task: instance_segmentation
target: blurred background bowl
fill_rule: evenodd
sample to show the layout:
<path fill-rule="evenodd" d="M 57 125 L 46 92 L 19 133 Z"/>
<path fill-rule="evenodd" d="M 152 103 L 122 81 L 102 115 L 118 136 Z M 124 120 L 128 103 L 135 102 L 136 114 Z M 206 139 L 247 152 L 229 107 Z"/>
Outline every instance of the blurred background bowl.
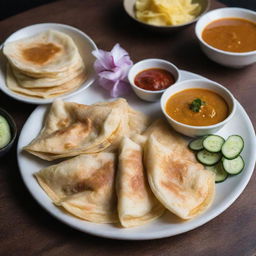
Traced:
<path fill-rule="evenodd" d="M 247 9 L 239 8 L 221 8 L 209 12 L 203 15 L 196 23 L 195 32 L 200 44 L 202 50 L 208 57 L 210 59 L 222 65 L 235 68 L 240 68 L 252 64 L 256 62 L 256 51 L 242 52 L 230 52 L 221 50 L 213 47 L 205 42 L 202 38 L 202 33 L 206 26 L 210 23 L 216 20 L 223 18 L 240 18 L 249 20 L 255 23 L 256 21 L 256 12 Z"/>
<path fill-rule="evenodd" d="M 11 148 L 14 142 L 17 135 L 17 129 L 16 124 L 14 120 L 9 113 L 5 110 L 1 108 L 0 109 L 0 115 L 4 117 L 8 123 L 10 128 L 11 134 L 11 138 L 9 142 L 5 147 L 1 148 L 0 149 L 0 157 L 7 153 Z"/>
<path fill-rule="evenodd" d="M 135 4 L 136 0 L 124 0 L 123 3 L 124 8 L 127 14 L 134 20 L 144 26 L 153 30 L 160 31 L 164 32 L 177 31 L 197 21 L 199 18 L 200 17 L 209 10 L 210 6 L 210 0 L 192 0 L 192 3 L 198 3 L 201 7 L 200 13 L 196 17 L 195 19 L 190 22 L 178 25 L 164 26 L 158 26 L 149 24 L 144 22 L 137 19 L 135 13 Z"/>

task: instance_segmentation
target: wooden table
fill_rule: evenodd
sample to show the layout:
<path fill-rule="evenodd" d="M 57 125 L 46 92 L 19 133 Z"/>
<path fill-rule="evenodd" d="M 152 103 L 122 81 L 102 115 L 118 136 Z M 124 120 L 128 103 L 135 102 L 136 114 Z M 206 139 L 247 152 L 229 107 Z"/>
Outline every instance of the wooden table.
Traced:
<path fill-rule="evenodd" d="M 163 256 L 167 255 L 178 256 L 206 255 L 231 256 L 256 256 L 256 174 L 254 174 L 245 190 L 232 206 L 213 220 L 199 228 L 181 235 L 163 239 L 148 241 L 122 241 L 106 239 L 91 236 L 72 229 L 55 219 L 38 205 L 33 199 L 22 182 L 17 165 L 15 145 L 9 153 L 0 160 L 0 255 L 115 255 L 149 256 L 154 255 Z M 208 60 L 201 51 L 194 35 L 194 24 L 177 34 L 156 34 L 142 29 L 123 12 L 121 1 L 107 0 L 63 0 L 31 10 L 0 22 L 0 40 L 4 41 L 6 37 L 18 29 L 31 24 L 46 22 L 65 23 L 83 30 L 95 41 L 99 48 L 110 50 L 117 41 L 128 51 L 135 62 L 142 59 L 152 57 L 162 58 L 172 61 L 180 68 L 197 73 L 221 83 L 230 89 L 246 110 L 255 126 L 256 122 L 256 105 L 255 101 L 256 89 L 256 65 L 237 70 L 222 67 Z M 30 114 L 36 106 L 19 102 L 12 99 L 0 92 L 0 105 L 12 114 L 17 123 L 19 131 Z M 223 6 L 216 2 L 212 2 L 212 8 Z"/>

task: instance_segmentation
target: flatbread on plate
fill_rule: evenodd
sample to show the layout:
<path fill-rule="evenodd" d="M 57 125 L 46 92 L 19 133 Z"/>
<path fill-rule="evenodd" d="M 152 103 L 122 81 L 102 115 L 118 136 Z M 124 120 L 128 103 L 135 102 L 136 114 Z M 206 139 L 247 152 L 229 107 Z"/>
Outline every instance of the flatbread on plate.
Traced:
<path fill-rule="evenodd" d="M 114 185 L 115 175 L 115 154 L 102 152 L 98 154 L 85 155 L 81 155 L 54 165 L 48 167 L 37 172 L 35 176 L 39 184 L 55 204 L 63 208 L 68 212 L 82 219 L 98 223 L 108 223 L 117 222 L 118 220 L 116 208 L 116 197 Z"/>
<path fill-rule="evenodd" d="M 151 221 L 162 215 L 164 211 L 164 207 L 160 203 L 155 197 L 150 188 L 147 179 L 145 170 L 143 166 L 143 152 L 142 147 L 137 144 L 131 140 L 127 136 L 122 141 L 120 146 L 120 150 L 118 164 L 118 169 L 116 183 L 117 192 L 118 200 L 118 213 L 120 222 L 123 227 L 132 227 L 142 225 Z"/>

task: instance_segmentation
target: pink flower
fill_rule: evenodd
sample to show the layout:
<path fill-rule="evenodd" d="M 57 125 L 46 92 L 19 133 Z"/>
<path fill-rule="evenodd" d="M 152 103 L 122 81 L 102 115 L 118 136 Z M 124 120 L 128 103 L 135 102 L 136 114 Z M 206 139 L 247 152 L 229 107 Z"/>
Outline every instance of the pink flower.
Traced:
<path fill-rule="evenodd" d="M 118 97 L 125 94 L 130 91 L 130 86 L 127 77 L 128 72 L 133 63 L 130 58 L 127 52 L 122 48 L 117 43 L 110 52 L 105 51 L 101 50 L 96 50 L 91 53 L 97 58 L 94 64 L 94 68 L 97 73 L 99 77 L 99 84 L 104 88 L 110 91 L 110 95 L 113 97 Z"/>

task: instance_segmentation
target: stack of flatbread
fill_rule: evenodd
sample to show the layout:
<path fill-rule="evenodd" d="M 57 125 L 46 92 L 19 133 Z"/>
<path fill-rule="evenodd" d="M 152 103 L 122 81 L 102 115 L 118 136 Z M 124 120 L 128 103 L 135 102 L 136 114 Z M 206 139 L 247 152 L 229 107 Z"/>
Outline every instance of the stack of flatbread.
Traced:
<path fill-rule="evenodd" d="M 8 88 L 16 93 L 32 97 L 45 98 L 54 97 L 72 91 L 81 85 L 86 79 L 85 67 L 77 47 L 72 38 L 66 34 L 55 30 L 47 30 L 31 37 L 4 44 L 3 52 L 8 60 L 7 66 L 6 81 Z"/>
<path fill-rule="evenodd" d="M 213 173 L 207 170 L 197 162 L 193 154 L 187 147 L 186 141 L 178 134 L 163 120 L 158 120 L 149 126 L 149 119 L 144 114 L 132 109 L 124 99 L 119 99 L 115 101 L 100 103 L 88 106 L 59 100 L 53 103 L 41 132 L 25 149 L 27 151 L 45 160 L 51 160 L 66 157 L 74 157 L 41 170 L 35 174 L 36 179 L 44 190 L 56 205 L 62 207 L 68 212 L 82 219 L 98 223 L 111 223 L 118 222 L 124 227 L 133 227 L 147 223 L 161 216 L 166 209 L 183 219 L 190 219 L 199 215 L 210 206 L 215 194 L 215 178 Z"/>

